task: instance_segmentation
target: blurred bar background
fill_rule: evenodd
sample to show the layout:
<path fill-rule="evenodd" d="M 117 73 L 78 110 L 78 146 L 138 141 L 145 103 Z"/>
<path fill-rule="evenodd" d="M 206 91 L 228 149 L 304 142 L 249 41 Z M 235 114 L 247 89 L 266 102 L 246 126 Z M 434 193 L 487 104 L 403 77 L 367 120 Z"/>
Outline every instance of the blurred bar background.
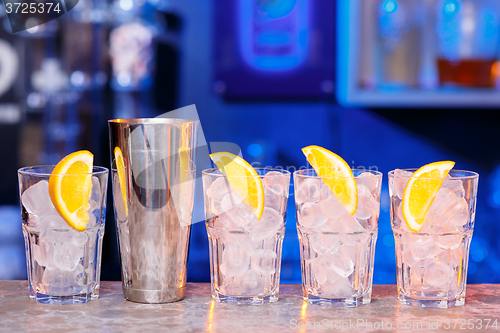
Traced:
<path fill-rule="evenodd" d="M 494 0 L 115 0 L 80 0 L 74 9 L 58 19 L 16 34 L 12 33 L 4 9 L 0 6 L 0 174 L 0 279 L 26 279 L 26 273 L 16 171 L 21 166 L 55 163 L 67 154 L 80 149 L 88 149 L 95 154 L 95 164 L 109 167 L 108 119 L 119 118 L 153 117 L 182 106 L 196 104 L 207 142 L 231 142 L 240 146 L 244 157 L 255 165 L 287 168 L 292 171 L 307 164 L 300 148 L 314 143 L 340 154 L 351 166 L 377 169 L 385 174 L 373 283 L 382 284 L 396 283 L 394 240 L 390 226 L 389 201 L 386 173 L 395 168 L 417 167 L 438 160 L 454 160 L 457 168 L 478 171 L 480 175 L 475 234 L 471 243 L 468 283 L 500 283 L 500 277 L 500 153 L 500 66 L 498 49 L 500 22 L 500 4 Z M 296 231 L 294 201 L 291 195 L 288 205 L 287 224 L 283 250 L 281 283 L 300 283 L 299 244 Z M 192 228 L 187 281 L 210 282 L 208 242 L 204 223 L 195 223 Z M 102 266 L 102 280 L 120 280 L 120 271 L 110 190 Z M 194 209 L 203 210 L 199 201 Z"/>

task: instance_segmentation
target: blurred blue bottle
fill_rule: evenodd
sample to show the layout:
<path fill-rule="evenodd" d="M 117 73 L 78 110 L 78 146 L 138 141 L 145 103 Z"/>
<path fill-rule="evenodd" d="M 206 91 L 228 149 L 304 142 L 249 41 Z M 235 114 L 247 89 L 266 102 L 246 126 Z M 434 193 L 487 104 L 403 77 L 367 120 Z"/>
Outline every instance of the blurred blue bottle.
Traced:
<path fill-rule="evenodd" d="M 257 69 L 266 70 L 290 70 L 299 66 L 306 59 L 308 44 L 308 21 L 311 2 L 306 0 L 239 0 L 240 44 L 243 58 L 247 64 Z"/>

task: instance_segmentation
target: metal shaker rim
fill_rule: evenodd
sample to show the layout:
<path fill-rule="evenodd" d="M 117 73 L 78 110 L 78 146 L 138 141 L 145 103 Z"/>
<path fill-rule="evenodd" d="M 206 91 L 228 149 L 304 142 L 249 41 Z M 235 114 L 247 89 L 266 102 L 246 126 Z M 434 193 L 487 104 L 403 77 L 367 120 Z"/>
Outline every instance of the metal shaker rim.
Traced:
<path fill-rule="evenodd" d="M 114 119 L 108 120 L 108 123 L 114 123 L 119 124 L 121 123 L 129 125 L 146 124 L 177 124 L 192 123 L 196 123 L 200 121 L 196 120 L 184 119 L 176 118 L 133 118 L 129 119 Z"/>

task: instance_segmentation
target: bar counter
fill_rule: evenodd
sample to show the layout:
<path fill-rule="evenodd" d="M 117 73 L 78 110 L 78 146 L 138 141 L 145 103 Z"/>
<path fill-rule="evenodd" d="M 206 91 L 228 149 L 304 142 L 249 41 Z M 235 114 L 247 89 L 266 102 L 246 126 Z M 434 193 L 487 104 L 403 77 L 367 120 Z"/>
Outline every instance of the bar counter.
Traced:
<path fill-rule="evenodd" d="M 38 304 L 29 299 L 27 281 L 0 281 L 0 332 L 73 332 L 77 331 L 100 332 L 148 332 L 152 331 L 175 332 L 261 332 L 326 331 L 363 332 L 376 331 L 465 332 L 500 332 L 500 285 L 467 285 L 466 306 L 447 309 L 421 309 L 400 305 L 396 297 L 396 285 L 373 285 L 372 304 L 351 308 L 332 308 L 307 305 L 302 299 L 301 285 L 281 284 L 280 289 L 280 297 L 277 303 L 255 306 L 217 304 L 212 300 L 209 283 L 188 283 L 186 296 L 183 301 L 164 304 L 143 304 L 126 301 L 123 296 L 121 282 L 102 282 L 99 299 L 86 304 L 64 305 L 65 306 Z"/>

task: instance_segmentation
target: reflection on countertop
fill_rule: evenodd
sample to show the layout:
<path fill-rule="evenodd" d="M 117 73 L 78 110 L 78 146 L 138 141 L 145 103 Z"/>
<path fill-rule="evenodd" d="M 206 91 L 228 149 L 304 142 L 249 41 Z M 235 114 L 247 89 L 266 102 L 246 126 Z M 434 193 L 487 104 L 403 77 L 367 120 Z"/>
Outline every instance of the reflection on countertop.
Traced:
<path fill-rule="evenodd" d="M 216 303 L 211 297 L 210 283 L 188 283 L 185 300 L 177 302 L 162 304 L 145 304 L 129 302 L 124 299 L 120 282 L 101 282 L 100 299 L 84 304 L 79 304 L 62 306 L 38 304 L 28 298 L 28 288 L 27 281 L 0 281 L 0 331 L 28 331 L 35 332 L 44 331 L 59 332 L 68 331 L 145 332 L 155 330 L 174 332 L 271 332 L 343 330 L 350 331 L 396 330 L 404 328 L 425 331 L 448 331 L 468 326 L 481 331 L 497 331 L 500 309 L 500 285 L 468 285 L 467 290 L 466 306 L 448 309 L 419 309 L 400 305 L 397 299 L 397 290 L 395 285 L 373 285 L 372 303 L 356 308 L 332 308 L 309 305 L 303 301 L 301 285 L 291 285 L 285 284 L 280 286 L 280 297 L 278 302 L 259 306 L 230 305 Z"/>

